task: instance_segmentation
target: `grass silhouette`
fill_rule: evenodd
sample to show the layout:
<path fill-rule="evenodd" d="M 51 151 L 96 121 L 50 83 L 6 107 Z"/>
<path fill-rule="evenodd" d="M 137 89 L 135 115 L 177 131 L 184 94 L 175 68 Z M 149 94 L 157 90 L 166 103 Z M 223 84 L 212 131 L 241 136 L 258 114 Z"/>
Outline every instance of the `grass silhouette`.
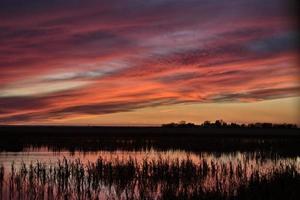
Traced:
<path fill-rule="evenodd" d="M 63 159 L 51 164 L 47 164 L 39 162 L 28 164 L 22 163 L 18 166 L 12 163 L 11 168 L 8 172 L 4 173 L 4 168 L 0 167 L 0 184 L 3 198 L 6 194 L 10 199 L 133 199 L 226 199 L 230 200 L 239 199 L 298 199 L 299 195 L 300 173 L 296 162 L 292 163 L 280 163 L 277 167 L 273 166 L 271 170 L 263 173 L 261 169 L 257 166 L 250 165 L 246 160 L 241 160 L 236 163 L 229 161 L 225 163 L 203 158 L 199 163 L 195 163 L 189 158 L 182 160 L 171 160 L 160 158 L 156 160 L 151 160 L 145 159 L 141 162 L 137 162 L 133 157 L 125 161 L 118 158 L 111 160 L 105 160 L 100 156 L 96 162 L 83 163 L 80 159 L 72 160 Z"/>

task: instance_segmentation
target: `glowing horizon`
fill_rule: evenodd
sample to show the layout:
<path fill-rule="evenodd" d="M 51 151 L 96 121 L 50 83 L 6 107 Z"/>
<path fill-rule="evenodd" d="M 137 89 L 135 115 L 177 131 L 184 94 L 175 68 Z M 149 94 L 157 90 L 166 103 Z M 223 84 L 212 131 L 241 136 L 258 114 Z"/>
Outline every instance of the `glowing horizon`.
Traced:
<path fill-rule="evenodd" d="M 85 2 L 69 0 L 62 1 L 11 0 L 0 2 L 0 27 L 0 124 L 45 124 L 142 125 L 155 125 L 183 120 L 199 123 L 205 120 L 222 119 L 229 122 L 250 123 L 254 122 L 293 123 L 300 125 L 300 71 L 299 67 L 297 17 L 293 9 L 292 1 L 276 0 L 253 1 L 241 0 L 226 1 L 166 0 L 152 0 L 145 2 L 134 0 L 89 1 Z"/>

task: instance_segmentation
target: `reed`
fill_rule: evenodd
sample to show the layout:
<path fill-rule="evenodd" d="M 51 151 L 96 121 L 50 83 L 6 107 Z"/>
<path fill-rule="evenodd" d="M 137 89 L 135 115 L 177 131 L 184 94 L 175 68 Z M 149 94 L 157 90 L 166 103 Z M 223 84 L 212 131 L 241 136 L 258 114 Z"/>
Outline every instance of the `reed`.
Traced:
<path fill-rule="evenodd" d="M 0 172 L 1 198 L 20 199 L 130 199 L 222 199 L 230 200 L 241 199 L 298 199 L 300 194 L 298 188 L 300 184 L 300 179 L 299 166 L 295 163 L 282 163 L 263 174 L 258 166 L 249 166 L 248 160 L 241 160 L 236 163 L 229 161 L 226 163 L 215 160 L 208 161 L 204 158 L 198 163 L 193 162 L 189 157 L 182 160 L 177 159 L 171 160 L 160 158 L 156 160 L 150 160 L 146 159 L 138 163 L 135 158 L 129 158 L 129 160 L 124 160 L 117 158 L 109 161 L 99 156 L 98 161 L 85 163 L 79 159 L 73 160 L 62 159 L 55 163 L 46 165 L 47 164 L 39 162 L 28 164 L 22 163 L 18 166 L 12 163 L 10 171 L 5 175 L 3 166 L 0 167 Z M 7 179 L 8 187 L 3 184 Z"/>

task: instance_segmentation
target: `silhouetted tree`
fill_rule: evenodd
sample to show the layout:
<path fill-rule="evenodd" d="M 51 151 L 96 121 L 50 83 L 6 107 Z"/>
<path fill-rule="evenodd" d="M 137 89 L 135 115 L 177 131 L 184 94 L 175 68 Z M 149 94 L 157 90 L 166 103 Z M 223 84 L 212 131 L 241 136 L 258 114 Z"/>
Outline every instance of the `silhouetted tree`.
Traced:
<path fill-rule="evenodd" d="M 163 124 L 162 127 L 175 128 L 189 128 L 193 127 L 208 128 L 263 128 L 268 129 L 272 128 L 283 129 L 296 129 L 298 128 L 297 125 L 293 124 L 285 124 L 287 123 L 281 124 L 275 124 L 269 123 L 263 122 L 265 123 L 256 122 L 258 123 L 242 124 L 233 123 L 227 124 L 225 121 L 221 120 L 217 120 L 213 123 L 210 123 L 212 122 L 205 120 L 202 124 L 198 125 L 197 125 L 193 123 L 188 123 L 185 121 L 181 121 L 178 123 L 173 123 Z"/>

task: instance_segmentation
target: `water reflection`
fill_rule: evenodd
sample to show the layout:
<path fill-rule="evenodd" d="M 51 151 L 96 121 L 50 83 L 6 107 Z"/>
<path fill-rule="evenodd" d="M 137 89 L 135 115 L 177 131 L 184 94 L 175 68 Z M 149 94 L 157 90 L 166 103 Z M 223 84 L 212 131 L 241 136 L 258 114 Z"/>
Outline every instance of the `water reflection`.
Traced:
<path fill-rule="evenodd" d="M 243 152 L 221 153 L 202 152 L 198 153 L 176 150 L 161 151 L 153 149 L 137 151 L 127 151 L 123 150 L 109 151 L 85 152 L 78 151 L 72 152 L 66 151 L 54 152 L 45 147 L 41 148 L 28 148 L 20 152 L 0 152 L 0 163 L 1 167 L 0 174 L 1 198 L 6 199 L 240 199 L 244 196 L 255 198 L 254 194 L 263 189 L 272 191 L 275 199 L 286 193 L 290 195 L 294 188 L 299 186 L 300 178 L 300 157 L 291 158 L 271 157 L 266 157 L 264 152 Z M 281 194 L 276 194 L 276 187 L 280 187 Z M 270 192 L 264 191 L 268 195 L 270 199 Z"/>

